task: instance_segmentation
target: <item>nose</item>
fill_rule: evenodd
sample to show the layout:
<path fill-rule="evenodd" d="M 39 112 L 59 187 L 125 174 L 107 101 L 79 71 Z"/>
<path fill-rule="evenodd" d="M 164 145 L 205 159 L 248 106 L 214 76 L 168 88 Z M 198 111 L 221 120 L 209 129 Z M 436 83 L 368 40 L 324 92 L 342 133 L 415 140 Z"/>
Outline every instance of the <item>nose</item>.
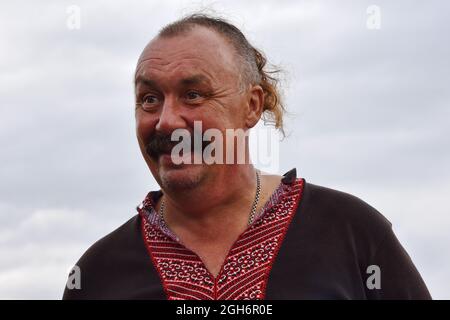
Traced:
<path fill-rule="evenodd" d="M 182 116 L 182 111 L 175 98 L 166 98 L 165 100 L 157 123 L 155 129 L 160 132 L 166 134 L 170 134 L 176 129 L 182 128 L 186 128 L 186 122 Z"/>

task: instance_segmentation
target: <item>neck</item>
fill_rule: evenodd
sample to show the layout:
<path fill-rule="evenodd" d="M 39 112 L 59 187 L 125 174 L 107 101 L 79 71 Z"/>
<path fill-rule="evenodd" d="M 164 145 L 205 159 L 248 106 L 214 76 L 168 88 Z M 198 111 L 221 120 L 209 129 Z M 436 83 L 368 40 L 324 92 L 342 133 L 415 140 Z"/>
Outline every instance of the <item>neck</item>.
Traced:
<path fill-rule="evenodd" d="M 180 192 L 171 192 L 171 190 L 164 190 L 165 204 L 164 213 L 164 217 L 166 221 L 171 228 L 181 227 L 190 229 L 194 231 L 204 232 L 208 229 L 212 233 L 217 232 L 217 228 L 221 227 L 226 230 L 227 227 L 241 229 L 246 227 L 252 205 L 255 199 L 256 185 L 256 176 L 255 169 L 251 163 L 244 165 L 223 165 L 211 170 L 211 174 L 196 188 Z"/>

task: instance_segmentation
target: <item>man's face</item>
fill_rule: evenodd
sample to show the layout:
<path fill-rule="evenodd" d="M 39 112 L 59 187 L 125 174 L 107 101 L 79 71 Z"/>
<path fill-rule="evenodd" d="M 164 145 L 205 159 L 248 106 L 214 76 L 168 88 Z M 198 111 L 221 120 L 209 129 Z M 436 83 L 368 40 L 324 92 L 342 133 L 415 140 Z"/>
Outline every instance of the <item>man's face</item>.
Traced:
<path fill-rule="evenodd" d="M 169 143 L 172 132 L 177 129 L 186 129 L 190 132 L 194 133 L 194 121 L 201 121 L 203 131 L 212 128 L 219 129 L 225 138 L 225 128 L 238 128 L 247 129 L 245 111 L 246 95 L 241 88 L 237 58 L 232 46 L 218 34 L 203 27 L 196 27 L 187 33 L 178 36 L 154 39 L 144 50 L 138 62 L 136 73 L 136 126 L 138 142 L 143 156 L 156 180 L 162 187 L 175 189 L 194 188 L 210 175 L 217 166 L 204 164 L 188 164 L 174 165 L 170 157 L 171 147 L 178 142 Z"/>

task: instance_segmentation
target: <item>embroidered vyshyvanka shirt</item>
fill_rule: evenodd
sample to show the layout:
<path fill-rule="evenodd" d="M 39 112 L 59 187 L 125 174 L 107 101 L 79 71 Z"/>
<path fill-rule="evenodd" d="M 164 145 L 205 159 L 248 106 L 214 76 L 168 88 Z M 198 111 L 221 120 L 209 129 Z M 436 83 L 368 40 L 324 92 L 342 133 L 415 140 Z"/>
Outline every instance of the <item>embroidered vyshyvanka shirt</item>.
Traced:
<path fill-rule="evenodd" d="M 410 258 L 393 233 L 390 222 L 375 209 L 360 199 L 347 193 L 308 183 L 302 178 L 297 178 L 296 170 L 292 169 L 284 175 L 282 182 L 253 222 L 239 237 L 230 250 L 217 277 L 211 275 L 199 257 L 183 245 L 175 235 L 163 225 L 153 206 L 161 195 L 160 191 L 150 192 L 138 209 L 138 213 L 126 223 L 91 246 L 76 264 L 81 269 L 81 289 L 65 289 L 63 299 L 304 299 L 429 299 L 430 295 L 421 277 Z M 367 285 L 371 273 L 367 273 L 369 266 L 377 266 L 381 272 L 382 288 L 374 288 Z"/>
<path fill-rule="evenodd" d="M 161 196 L 161 192 L 153 192 L 148 195 L 139 211 L 143 222 L 143 233 L 147 249 L 159 274 L 168 299 L 199 299 L 203 300 L 230 299 L 264 299 L 268 277 L 274 260 L 283 241 L 284 236 L 300 201 L 303 184 L 303 179 L 284 179 L 283 180 L 252 223 L 239 237 L 230 250 L 218 275 L 215 277 L 209 272 L 199 256 L 184 246 L 176 235 L 168 229 L 154 208 L 157 199 Z"/>

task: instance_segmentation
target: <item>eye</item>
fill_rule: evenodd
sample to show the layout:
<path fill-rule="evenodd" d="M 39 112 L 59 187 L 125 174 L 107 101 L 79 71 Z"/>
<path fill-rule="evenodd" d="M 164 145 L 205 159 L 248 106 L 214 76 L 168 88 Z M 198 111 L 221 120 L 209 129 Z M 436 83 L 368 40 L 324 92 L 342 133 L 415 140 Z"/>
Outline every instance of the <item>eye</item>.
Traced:
<path fill-rule="evenodd" d="M 159 103 L 160 101 L 158 97 L 156 95 L 152 94 L 148 94 L 142 98 L 142 100 L 141 104 L 143 109 L 146 110 L 151 110 L 155 108 Z"/>
<path fill-rule="evenodd" d="M 144 104 L 153 104 L 158 102 L 158 98 L 156 96 L 152 95 L 148 95 L 144 97 L 142 101 L 143 101 Z"/>
<path fill-rule="evenodd" d="M 196 91 L 191 91 L 193 90 L 186 92 L 186 99 L 189 100 L 196 100 L 202 97 L 201 94 Z"/>

